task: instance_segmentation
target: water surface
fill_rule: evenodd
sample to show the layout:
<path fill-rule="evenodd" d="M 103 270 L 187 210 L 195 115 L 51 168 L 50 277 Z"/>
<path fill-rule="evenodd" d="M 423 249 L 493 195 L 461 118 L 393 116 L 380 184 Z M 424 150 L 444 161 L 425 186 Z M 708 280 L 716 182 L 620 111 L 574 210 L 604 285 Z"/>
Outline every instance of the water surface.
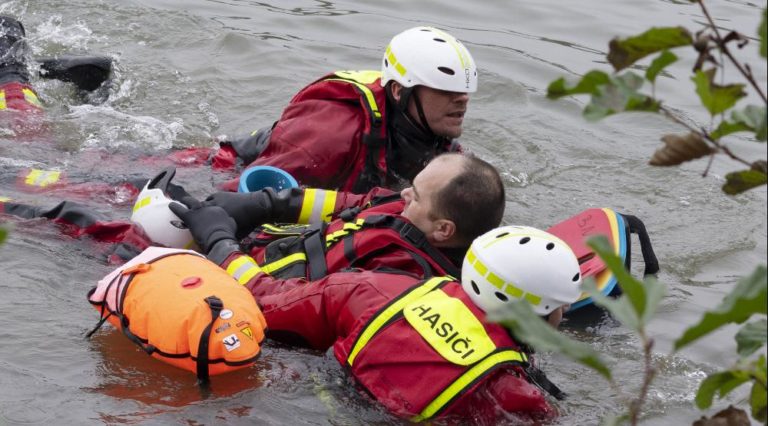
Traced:
<path fill-rule="evenodd" d="M 766 258 L 766 188 L 733 198 L 720 193 L 724 175 L 739 165 L 719 157 L 703 179 L 704 161 L 673 168 L 651 168 L 647 164 L 663 133 L 682 129 L 651 115 L 617 116 L 593 125 L 580 118 L 581 100 L 548 101 L 544 96 L 547 83 L 561 75 L 575 77 L 593 68 L 608 70 L 605 58 L 608 40 L 615 35 L 628 36 L 654 25 L 683 25 L 696 30 L 703 21 L 698 7 L 687 2 L 650 0 L 558 2 L 550 0 L 457 2 L 421 1 L 366 1 L 134 0 L 0 0 L 0 12 L 22 18 L 37 57 L 81 51 L 112 56 L 116 65 L 114 85 L 82 102 L 68 85 L 53 81 L 34 80 L 50 111 L 51 140 L 19 142 L 0 133 L 1 194 L 40 205 L 53 205 L 57 194 L 19 194 L 8 182 L 18 168 L 41 164 L 68 170 L 84 180 L 157 173 L 126 158 L 109 160 L 117 152 L 161 152 L 172 147 L 213 146 L 215 135 L 244 133 L 273 122 L 292 95 L 305 84 L 334 69 L 377 69 L 382 51 L 392 35 L 415 25 L 435 25 L 464 40 L 479 66 L 480 85 L 471 102 L 462 143 L 500 169 L 506 182 L 508 203 L 505 223 L 546 227 L 590 207 L 610 207 L 642 217 L 651 233 L 669 291 L 651 328 L 661 369 L 648 401 L 647 424 L 688 424 L 700 416 L 691 401 L 704 374 L 731 365 L 734 327 L 717 333 L 677 355 L 667 355 L 674 339 L 706 309 L 715 306 L 736 280 Z M 0 254 L 0 343 L 0 424 L 384 424 L 401 424 L 360 393 L 331 355 L 268 345 L 258 366 L 214 382 L 212 395 L 201 395 L 191 375 L 147 358 L 120 334 L 106 329 L 87 342 L 82 337 L 98 317 L 85 300 L 86 291 L 109 270 L 94 243 L 64 237 L 58 228 L 43 221 L 20 222 Z M 572 398 L 557 406 L 562 414 L 557 424 L 596 424 L 599 418 L 614 412 L 620 400 L 596 374 L 555 354 L 540 354 L 542 367 Z M 606 318 L 598 321 L 571 321 L 565 331 L 598 348 L 616 368 L 619 382 L 630 392 L 639 386 L 643 366 L 632 333 Z M 686 119 L 705 126 L 708 122 L 689 82 L 690 57 L 686 57 L 659 80 L 657 91 Z M 719 1 L 710 6 L 721 27 L 755 35 L 761 5 L 745 1 Z M 202 198 L 224 177 L 213 173 L 180 169 L 176 180 Z M 106 216 L 126 218 L 131 202 L 117 194 L 111 200 L 91 200 Z M 765 145 L 734 137 L 732 147 L 747 158 L 765 157 Z M 746 48 L 758 81 L 765 81 L 766 68 L 753 43 Z M 643 270 L 638 249 L 632 253 L 635 273 Z M 739 403 L 744 391 L 727 401 Z"/>

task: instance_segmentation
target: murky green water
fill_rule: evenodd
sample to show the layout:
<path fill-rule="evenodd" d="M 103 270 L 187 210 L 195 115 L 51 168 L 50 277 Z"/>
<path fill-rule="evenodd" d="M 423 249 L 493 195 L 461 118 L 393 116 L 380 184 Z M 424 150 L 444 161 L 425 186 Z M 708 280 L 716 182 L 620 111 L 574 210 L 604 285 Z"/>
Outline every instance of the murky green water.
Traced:
<path fill-rule="evenodd" d="M 665 355 L 676 337 L 707 308 L 715 306 L 736 280 L 766 258 L 766 188 L 734 198 L 720 193 L 723 175 L 738 165 L 718 157 L 707 177 L 700 177 L 707 164 L 698 162 L 671 169 L 646 166 L 661 133 L 679 129 L 653 116 L 627 115 L 590 125 L 580 118 L 580 104 L 574 100 L 552 102 L 543 97 L 548 82 L 562 75 L 575 75 L 593 68 L 607 69 L 604 54 L 611 36 L 634 34 L 653 25 L 685 25 L 694 30 L 703 20 L 697 7 L 686 2 L 653 0 L 601 2 L 512 1 L 444 2 L 434 1 L 357 1 L 143 0 L 0 0 L 0 12 L 22 18 L 37 56 L 77 51 L 111 55 L 116 61 L 116 80 L 104 103 L 80 103 L 68 85 L 50 81 L 34 81 L 49 108 L 55 137 L 54 147 L 31 143 L 17 144 L 0 134 L 1 194 L 43 205 L 53 204 L 56 195 L 17 194 L 8 180 L 14 169 L 33 160 L 81 172 L 81 177 L 153 173 L 130 163 L 108 163 L 98 158 L 82 159 L 82 150 L 159 150 L 177 146 L 209 146 L 214 135 L 243 133 L 273 122 L 295 90 L 330 70 L 375 68 L 390 36 L 413 25 L 439 25 L 468 44 L 480 68 L 480 89 L 472 98 L 463 143 L 502 171 L 508 190 L 507 223 L 546 227 L 589 207 L 611 207 L 643 218 L 653 238 L 669 293 L 651 327 L 662 368 L 648 402 L 648 424 L 689 424 L 699 416 L 691 400 L 703 376 L 732 362 L 734 328 L 721 331 L 675 356 Z M 268 345 L 259 366 L 214 382 L 212 396 L 201 396 L 191 375 L 145 357 L 119 333 L 104 331 L 88 342 L 82 337 L 98 317 L 85 300 L 85 292 L 111 268 L 103 264 L 91 243 L 67 238 L 47 222 L 20 223 L 0 254 L 0 424 L 378 424 L 399 423 L 360 394 L 331 356 Z M 618 396 L 595 374 L 554 354 L 541 354 L 542 366 L 572 397 L 560 405 L 560 424 L 595 424 L 618 406 Z M 616 368 L 619 382 L 631 391 L 640 384 L 641 354 L 627 330 L 606 319 L 588 322 L 571 321 L 565 330 L 599 349 Z M 694 122 L 707 124 L 687 77 L 690 63 L 682 62 L 660 80 L 658 90 L 672 107 Z M 754 35 L 762 2 L 716 1 L 710 7 L 722 27 Z M 180 170 L 177 180 L 202 197 L 221 176 Z M 765 156 L 765 145 L 735 139 L 733 148 L 746 157 Z M 765 81 L 767 67 L 754 54 L 751 61 L 759 81 Z M 129 204 L 102 208 L 113 217 L 127 217 Z M 633 251 L 636 272 L 642 269 L 638 250 Z M 729 401 L 738 403 L 743 391 Z"/>

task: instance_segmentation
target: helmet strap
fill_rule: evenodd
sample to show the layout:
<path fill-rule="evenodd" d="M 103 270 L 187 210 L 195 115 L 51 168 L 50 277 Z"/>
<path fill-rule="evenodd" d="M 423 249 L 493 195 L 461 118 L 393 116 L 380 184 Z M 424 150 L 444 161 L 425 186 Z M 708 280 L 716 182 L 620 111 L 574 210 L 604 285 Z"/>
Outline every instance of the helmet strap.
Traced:
<path fill-rule="evenodd" d="M 429 136 L 436 136 L 430 127 L 424 113 L 422 104 L 419 97 L 416 92 L 413 88 L 411 88 L 412 92 L 412 97 L 414 101 L 421 124 L 421 126 Z"/>

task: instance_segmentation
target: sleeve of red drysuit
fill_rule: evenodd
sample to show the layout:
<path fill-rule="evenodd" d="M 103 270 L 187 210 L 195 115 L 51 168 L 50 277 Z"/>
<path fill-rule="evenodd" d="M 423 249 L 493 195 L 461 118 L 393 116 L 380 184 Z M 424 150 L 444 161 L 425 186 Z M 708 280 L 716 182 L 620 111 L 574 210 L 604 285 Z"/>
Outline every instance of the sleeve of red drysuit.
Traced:
<path fill-rule="evenodd" d="M 263 165 L 278 167 L 290 173 L 302 186 L 322 188 L 340 188 L 344 186 L 356 164 L 359 153 L 365 117 L 360 112 L 359 106 L 352 103 L 312 99 L 308 99 L 290 104 L 272 130 L 268 147 L 248 167 Z"/>
<path fill-rule="evenodd" d="M 294 222 L 301 224 L 325 222 L 329 222 L 337 217 L 338 213 L 349 208 L 356 207 L 363 209 L 370 205 L 376 198 L 392 195 L 394 192 L 388 189 L 382 188 L 374 188 L 366 194 L 356 194 L 349 192 L 343 192 L 311 188 L 298 191 L 293 190 L 296 194 L 296 199 L 290 201 L 290 208 L 293 214 L 296 218 Z"/>
<path fill-rule="evenodd" d="M 276 284 L 265 277 L 250 289 L 255 294 L 266 294 L 256 298 L 267 320 L 270 333 L 274 334 L 299 336 L 310 348 L 325 350 L 332 346 L 338 339 L 348 337 L 360 316 L 370 315 L 370 311 L 383 304 L 384 296 L 365 278 L 365 274 L 354 272 L 332 274 L 320 280 L 292 285 L 297 283 L 277 283 L 283 291 L 258 290 L 258 287 L 268 287 Z M 362 300 L 366 303 L 355 303 L 354 300 Z"/>
<path fill-rule="evenodd" d="M 89 207 L 70 201 L 63 201 L 51 208 L 44 208 L 12 202 L 0 202 L 0 213 L 12 215 L 26 219 L 45 218 L 61 226 L 63 233 L 74 238 L 89 237 L 94 240 L 103 243 L 113 243 L 106 253 L 109 263 L 122 263 L 139 253 L 151 244 L 151 242 L 141 227 L 134 223 L 126 221 L 111 221 Z"/>
<path fill-rule="evenodd" d="M 449 416 L 453 413 L 460 414 L 472 413 L 472 416 L 482 423 L 493 424 L 494 420 L 504 417 L 504 413 L 512 413 L 529 416 L 532 423 L 545 422 L 554 418 L 556 414 L 554 408 L 550 405 L 541 389 L 519 376 L 514 367 L 504 367 L 493 373 L 487 380 L 480 383 L 475 391 L 467 393 L 449 408 L 443 415 Z"/>

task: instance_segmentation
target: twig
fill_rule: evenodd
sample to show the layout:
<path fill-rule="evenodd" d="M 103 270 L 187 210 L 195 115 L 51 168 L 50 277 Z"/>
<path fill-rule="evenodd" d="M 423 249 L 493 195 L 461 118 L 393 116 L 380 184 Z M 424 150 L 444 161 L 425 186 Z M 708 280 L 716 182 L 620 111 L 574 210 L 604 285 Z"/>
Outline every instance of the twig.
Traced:
<path fill-rule="evenodd" d="M 656 369 L 653 365 L 652 358 L 652 349 L 654 344 L 654 340 L 648 338 L 642 330 L 640 332 L 643 342 L 645 366 L 645 372 L 642 385 L 639 394 L 638 398 L 633 401 L 630 407 L 630 423 L 633 425 L 637 425 L 642 407 L 644 404 L 651 384 L 656 374 Z"/>
<path fill-rule="evenodd" d="M 768 105 L 768 99 L 765 93 L 759 86 L 751 72 L 745 70 L 741 63 L 732 55 L 723 40 L 718 29 L 708 11 L 703 1 L 704 0 L 695 0 L 700 6 L 712 29 L 716 37 L 716 43 L 721 52 L 725 54 L 735 66 L 740 73 L 745 77 L 762 99 L 764 103 Z"/>

